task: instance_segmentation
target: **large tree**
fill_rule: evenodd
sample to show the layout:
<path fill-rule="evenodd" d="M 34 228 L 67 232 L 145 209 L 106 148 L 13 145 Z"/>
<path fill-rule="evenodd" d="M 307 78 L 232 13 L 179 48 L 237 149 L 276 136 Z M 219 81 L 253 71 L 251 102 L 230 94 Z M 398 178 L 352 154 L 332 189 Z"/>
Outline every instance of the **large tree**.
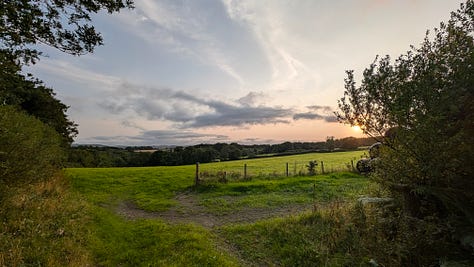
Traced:
<path fill-rule="evenodd" d="M 421 47 L 412 49 L 392 62 L 389 56 L 378 58 L 364 71 L 361 84 L 357 85 L 352 71 L 347 72 L 344 96 L 339 102 L 338 118 L 342 122 L 360 126 L 366 134 L 376 137 L 385 136 L 384 146 L 373 177 L 393 195 L 402 204 L 405 216 L 422 220 L 439 220 L 436 226 L 443 230 L 446 238 L 452 229 L 459 231 L 464 228 L 472 229 L 474 225 L 474 57 L 474 1 L 468 0 L 456 12 L 452 12 L 450 20 L 434 30 L 432 34 L 428 33 Z"/>
<path fill-rule="evenodd" d="M 81 55 L 93 51 L 95 46 L 103 44 L 103 40 L 101 36 L 90 23 L 91 21 L 91 14 L 104 10 L 110 13 L 117 12 L 124 8 L 132 8 L 133 0 L 90 0 L 86 1 L 82 0 L 0 0 L 0 49 L 6 50 L 10 53 L 23 58 L 25 63 L 38 58 L 39 51 L 31 46 L 40 43 L 54 47 L 64 52 L 75 55 Z"/>
<path fill-rule="evenodd" d="M 52 89 L 47 87 L 40 81 L 26 76 L 21 73 L 21 67 L 15 61 L 13 56 L 0 51 L 0 106 L 7 105 L 16 107 L 35 117 L 58 132 L 62 138 L 62 144 L 66 147 L 70 145 L 78 132 L 75 123 L 69 120 L 66 114 L 68 107 L 55 98 L 55 94 Z"/>
<path fill-rule="evenodd" d="M 48 45 L 66 53 L 74 55 L 81 55 L 93 51 L 95 46 L 102 45 L 103 41 L 101 36 L 90 23 L 92 14 L 104 10 L 110 13 L 117 12 L 123 8 L 132 8 L 133 2 L 129 0 L 92 0 L 88 1 L 78 0 L 0 0 L 0 105 L 13 105 L 36 117 L 56 130 L 63 138 L 63 144 L 70 145 L 77 133 L 76 125 L 66 117 L 66 112 L 68 107 L 55 98 L 53 90 L 47 87 L 39 80 L 22 73 L 22 65 L 34 63 L 41 54 L 36 45 L 40 43 Z"/>

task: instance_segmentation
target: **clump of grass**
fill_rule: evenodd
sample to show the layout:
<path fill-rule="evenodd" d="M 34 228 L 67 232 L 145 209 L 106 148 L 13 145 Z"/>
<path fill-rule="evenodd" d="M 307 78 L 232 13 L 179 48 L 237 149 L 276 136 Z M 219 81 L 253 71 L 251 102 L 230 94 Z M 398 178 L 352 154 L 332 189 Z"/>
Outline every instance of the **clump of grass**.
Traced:
<path fill-rule="evenodd" d="M 89 218 L 85 212 L 87 204 L 70 191 L 68 183 L 60 173 L 47 180 L 29 184 L 10 186 L 3 185 L 1 189 L 0 204 L 0 266 L 84 266 L 91 265 L 92 261 L 86 247 L 87 239 L 85 226 Z"/>
<path fill-rule="evenodd" d="M 232 241 L 243 257 L 258 266 L 264 265 L 269 266 L 398 266 L 436 266 L 445 260 L 440 255 L 449 255 L 454 258 L 461 258 L 472 264 L 467 258 L 472 258 L 467 251 L 460 256 L 455 244 L 449 240 L 435 239 L 439 234 L 434 223 L 427 221 L 413 221 L 414 218 L 403 217 L 394 206 L 364 206 L 359 203 L 332 202 L 330 205 L 302 215 L 261 221 L 253 224 L 246 224 L 221 227 L 220 231 L 227 240 Z"/>
<path fill-rule="evenodd" d="M 368 183 L 368 179 L 357 174 L 348 172 L 344 173 L 337 173 L 307 177 L 288 177 L 271 180 L 266 180 L 257 179 L 244 182 L 212 183 L 201 185 L 195 189 L 200 200 L 200 204 L 206 207 L 209 212 L 217 214 L 235 212 L 248 208 L 276 208 L 294 205 L 308 205 L 314 202 L 321 203 L 326 203 L 338 199 L 353 199 L 364 193 Z"/>
<path fill-rule="evenodd" d="M 302 215 L 261 221 L 253 224 L 226 226 L 221 229 L 222 234 L 229 240 L 231 240 L 244 257 L 257 266 L 264 265 L 270 266 L 274 265 L 281 266 L 365 266 L 368 262 L 368 258 L 362 257 L 358 245 L 359 241 L 352 223 L 348 222 L 347 211 L 340 205 L 333 204 L 328 207 L 312 213 L 307 213 Z"/>

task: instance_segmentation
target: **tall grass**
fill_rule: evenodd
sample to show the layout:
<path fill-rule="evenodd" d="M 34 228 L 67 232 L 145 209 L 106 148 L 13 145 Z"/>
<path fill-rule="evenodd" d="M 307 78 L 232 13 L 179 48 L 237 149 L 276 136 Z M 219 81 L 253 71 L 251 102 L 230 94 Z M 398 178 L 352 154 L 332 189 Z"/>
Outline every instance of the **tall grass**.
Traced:
<path fill-rule="evenodd" d="M 404 266 L 396 255 L 401 255 L 400 250 L 391 250 L 396 248 L 396 242 L 391 242 L 384 233 L 389 231 L 381 231 L 379 221 L 362 207 L 340 202 L 333 202 L 329 206 L 310 213 L 284 218 L 279 218 L 262 221 L 252 224 L 248 224 L 225 226 L 220 229 L 223 236 L 230 240 L 241 253 L 242 257 L 246 258 L 255 266 Z"/>
<path fill-rule="evenodd" d="M 13 187 L 4 185 L 1 189 L 2 194 L 0 198 L 0 266 L 85 266 L 92 265 L 92 259 L 87 247 L 87 227 L 89 216 L 86 211 L 89 204 L 80 199 L 78 195 L 71 192 L 68 182 L 59 174 L 46 181 L 29 184 L 17 185 Z"/>

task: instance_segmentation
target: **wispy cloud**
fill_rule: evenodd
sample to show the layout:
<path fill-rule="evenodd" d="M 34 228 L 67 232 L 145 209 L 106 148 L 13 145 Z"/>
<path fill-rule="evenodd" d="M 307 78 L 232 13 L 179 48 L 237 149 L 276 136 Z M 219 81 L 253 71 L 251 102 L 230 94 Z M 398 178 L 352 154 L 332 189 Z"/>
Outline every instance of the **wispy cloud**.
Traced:
<path fill-rule="evenodd" d="M 201 63 L 215 67 L 231 77 L 242 86 L 245 82 L 238 70 L 233 64 L 235 60 L 234 56 L 229 51 L 227 40 L 222 38 L 222 33 L 214 29 L 216 21 L 212 18 L 219 13 L 209 9 L 200 7 L 197 2 L 189 1 L 165 1 L 143 0 L 136 4 L 136 7 L 134 11 L 121 16 L 123 22 L 128 26 L 129 30 L 147 42 L 153 45 L 158 45 L 163 48 L 176 52 L 177 55 L 190 57 L 196 59 Z"/>
<path fill-rule="evenodd" d="M 274 1 L 243 1 L 222 0 L 223 4 L 226 8 L 229 18 L 246 26 L 251 30 L 258 41 L 264 52 L 272 70 L 272 74 L 267 86 L 273 90 L 291 90 L 295 88 L 302 88 L 309 83 L 316 84 L 319 76 L 316 72 L 307 66 L 307 61 L 311 62 L 311 56 L 308 54 L 302 54 L 299 46 L 295 46 L 294 43 L 310 42 L 310 36 L 302 36 L 291 27 L 295 19 L 306 19 L 306 13 L 304 9 L 304 5 L 301 5 L 302 10 L 293 10 L 294 12 L 288 12 L 287 9 L 292 10 L 296 5 Z M 287 14 L 293 14 L 289 18 Z M 303 18 L 298 17 L 302 14 Z"/>
<path fill-rule="evenodd" d="M 122 84 L 122 79 L 114 76 L 107 75 L 99 73 L 79 67 L 66 61 L 62 60 L 44 58 L 34 67 L 38 70 L 71 82 L 87 85 L 102 90 L 107 90 L 116 88 L 121 82 Z"/>

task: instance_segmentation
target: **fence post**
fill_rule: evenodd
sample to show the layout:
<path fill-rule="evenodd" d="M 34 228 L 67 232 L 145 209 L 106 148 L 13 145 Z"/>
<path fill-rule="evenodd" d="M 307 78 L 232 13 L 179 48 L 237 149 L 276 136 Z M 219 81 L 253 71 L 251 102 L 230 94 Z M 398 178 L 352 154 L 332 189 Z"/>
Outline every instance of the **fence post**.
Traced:
<path fill-rule="evenodd" d="M 324 164 L 322 160 L 321 163 L 321 170 L 323 175 L 325 173 L 324 168 Z"/>
<path fill-rule="evenodd" d="M 199 162 L 196 162 L 196 166 L 195 181 L 195 186 L 198 186 L 199 184 L 200 179 L 199 174 Z"/>
<path fill-rule="evenodd" d="M 289 164 L 287 161 L 286 166 L 286 177 L 290 176 L 289 175 Z"/>
<path fill-rule="evenodd" d="M 295 160 L 294 165 L 294 176 L 298 175 L 297 174 L 297 163 Z"/>
<path fill-rule="evenodd" d="M 244 164 L 244 180 L 248 179 L 247 178 L 247 164 Z"/>
<path fill-rule="evenodd" d="M 351 164 L 352 170 L 350 171 L 355 171 L 354 164 L 353 160 L 351 160 Z"/>

